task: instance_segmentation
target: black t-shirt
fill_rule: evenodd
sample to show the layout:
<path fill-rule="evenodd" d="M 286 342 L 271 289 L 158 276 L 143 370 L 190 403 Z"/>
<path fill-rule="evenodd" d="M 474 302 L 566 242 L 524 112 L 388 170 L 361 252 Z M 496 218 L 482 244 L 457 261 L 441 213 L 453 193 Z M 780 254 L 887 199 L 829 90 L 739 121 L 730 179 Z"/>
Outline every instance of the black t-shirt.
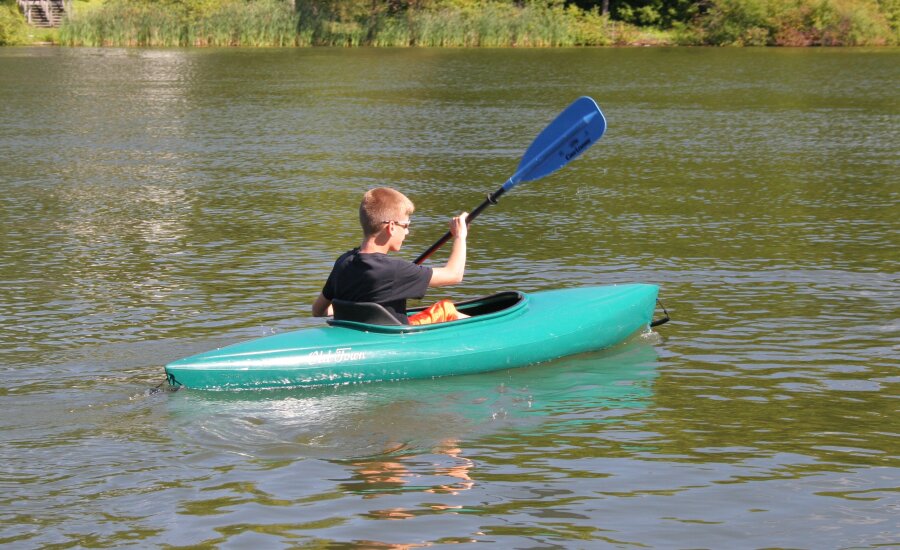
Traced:
<path fill-rule="evenodd" d="M 421 299 L 425 294 L 432 276 L 432 268 L 389 256 L 382 253 L 362 253 L 356 248 L 345 253 L 337 259 L 322 291 L 325 298 L 329 300 L 338 299 L 357 302 L 374 302 L 380 304 L 393 314 L 401 323 L 408 324 L 406 313 L 406 299 Z"/>

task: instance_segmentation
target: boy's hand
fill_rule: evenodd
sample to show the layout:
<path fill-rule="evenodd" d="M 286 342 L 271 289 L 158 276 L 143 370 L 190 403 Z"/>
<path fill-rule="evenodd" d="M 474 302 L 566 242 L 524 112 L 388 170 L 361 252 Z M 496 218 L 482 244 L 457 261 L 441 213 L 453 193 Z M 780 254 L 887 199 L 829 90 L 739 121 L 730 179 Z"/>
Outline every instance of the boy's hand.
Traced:
<path fill-rule="evenodd" d="M 468 215 L 468 212 L 463 212 L 458 216 L 453 218 L 450 223 L 450 231 L 453 237 L 457 239 L 466 239 L 467 235 L 467 228 L 466 219 Z"/>

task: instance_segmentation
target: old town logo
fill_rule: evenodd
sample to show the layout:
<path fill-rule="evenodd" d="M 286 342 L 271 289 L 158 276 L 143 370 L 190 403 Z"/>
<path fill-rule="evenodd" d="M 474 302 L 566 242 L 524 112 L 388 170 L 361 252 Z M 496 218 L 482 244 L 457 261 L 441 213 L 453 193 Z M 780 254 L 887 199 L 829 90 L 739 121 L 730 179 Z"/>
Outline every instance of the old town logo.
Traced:
<path fill-rule="evenodd" d="M 324 351 L 318 350 L 309 354 L 309 364 L 336 364 L 351 361 L 357 361 L 365 359 L 365 353 L 361 352 L 353 352 L 351 347 L 339 348 L 333 350 Z"/>

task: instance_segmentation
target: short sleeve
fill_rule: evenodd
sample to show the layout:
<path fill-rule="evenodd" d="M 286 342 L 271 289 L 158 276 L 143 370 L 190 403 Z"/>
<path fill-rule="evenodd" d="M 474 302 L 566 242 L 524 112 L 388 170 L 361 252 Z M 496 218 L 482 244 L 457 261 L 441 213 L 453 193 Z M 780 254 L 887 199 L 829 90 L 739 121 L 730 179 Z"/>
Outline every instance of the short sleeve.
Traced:
<path fill-rule="evenodd" d="M 392 295 L 398 297 L 416 299 L 420 299 L 424 297 L 426 293 L 434 270 L 429 266 L 422 266 L 409 261 L 399 260 L 395 264 L 394 288 L 392 290 Z"/>

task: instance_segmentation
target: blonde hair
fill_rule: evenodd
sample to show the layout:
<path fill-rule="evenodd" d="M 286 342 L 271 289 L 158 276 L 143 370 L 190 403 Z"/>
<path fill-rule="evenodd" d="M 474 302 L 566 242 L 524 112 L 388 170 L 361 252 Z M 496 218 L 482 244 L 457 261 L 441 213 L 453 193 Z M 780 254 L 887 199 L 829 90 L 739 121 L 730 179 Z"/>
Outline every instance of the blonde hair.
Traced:
<path fill-rule="evenodd" d="M 359 218 L 365 236 L 371 236 L 380 231 L 385 221 L 402 221 L 412 215 L 415 208 L 411 200 L 401 193 L 391 188 L 383 187 L 369 190 L 364 196 L 359 208 Z"/>

